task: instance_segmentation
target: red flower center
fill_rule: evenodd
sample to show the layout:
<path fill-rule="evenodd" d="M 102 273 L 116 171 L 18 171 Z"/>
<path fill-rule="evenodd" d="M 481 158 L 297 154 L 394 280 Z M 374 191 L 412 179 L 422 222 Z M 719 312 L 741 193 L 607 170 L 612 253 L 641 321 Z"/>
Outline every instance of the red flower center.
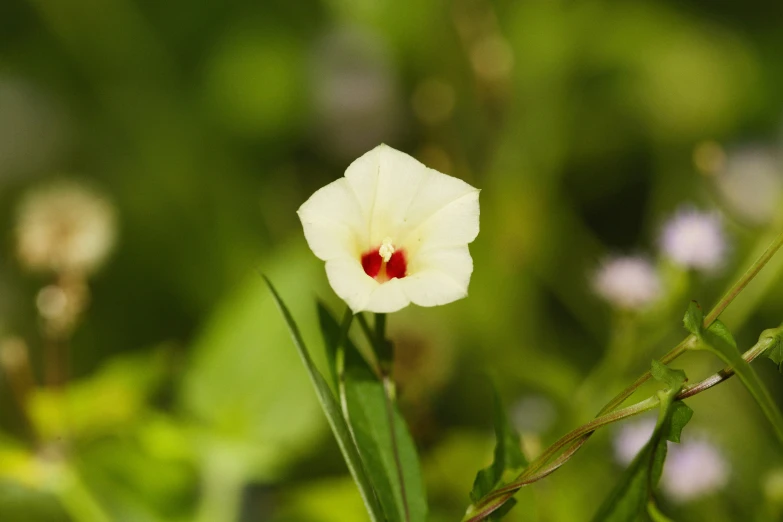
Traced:
<path fill-rule="evenodd" d="M 384 262 L 383 257 L 379 254 L 380 246 L 363 254 L 361 260 L 362 266 L 366 274 L 380 282 L 384 282 L 396 278 L 404 278 L 407 274 L 407 262 L 404 250 L 398 249 L 393 252 L 388 262 Z"/>

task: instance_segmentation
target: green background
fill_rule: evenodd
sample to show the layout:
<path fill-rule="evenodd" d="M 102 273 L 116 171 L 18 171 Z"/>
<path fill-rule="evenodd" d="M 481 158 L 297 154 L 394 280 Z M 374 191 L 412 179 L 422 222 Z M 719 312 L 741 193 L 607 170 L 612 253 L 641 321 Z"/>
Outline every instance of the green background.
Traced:
<path fill-rule="evenodd" d="M 291 308 L 317 360 L 323 361 L 315 310 L 316 296 L 342 314 L 342 306 L 327 285 L 322 263 L 308 251 L 295 210 L 315 190 L 340 176 L 351 161 L 382 141 L 481 189 L 481 232 L 471 249 L 475 266 L 468 299 L 433 309 L 410 307 L 388 319 L 397 347 L 402 406 L 422 455 L 432 521 L 458 520 L 466 508 L 474 473 L 491 460 L 490 373 L 511 411 L 517 411 L 527 450 L 534 452 L 591 417 L 609 398 L 685 335 L 680 320 L 691 298 L 709 307 L 781 227 L 780 213 L 766 224 L 751 223 L 721 198 L 715 177 L 699 172 L 693 154 L 705 141 L 720 143 L 727 157 L 750 146 L 778 150 L 783 126 L 783 36 L 780 5 L 770 2 L 645 1 L 375 0 L 154 1 L 150 0 L 2 0 L 0 15 L 0 336 L 23 336 L 39 376 L 42 352 L 34 295 L 47 279 L 25 273 L 14 256 L 14 208 L 26 190 L 66 176 L 98 187 L 117 205 L 118 245 L 104 269 L 91 280 L 92 304 L 71 343 L 71 379 L 66 399 L 41 393 L 29 409 L 40 427 L 64 411 L 70 418 L 67 473 L 73 473 L 113 521 L 362 521 L 365 516 L 298 357 L 258 272 L 268 273 Z M 739 382 L 732 381 L 689 401 L 696 413 L 682 438 L 706 436 L 723 450 L 732 472 L 726 490 L 683 505 L 663 499 L 662 509 L 677 520 L 773 520 L 783 507 L 783 486 L 771 487 L 767 477 L 783 465 L 783 454 L 759 410 Z M 666 302 L 641 318 L 619 318 L 593 293 L 589 278 L 606 254 L 647 253 L 655 260 L 661 225 L 684 204 L 723 211 L 730 252 L 719 274 L 687 273 L 661 260 Z M 32 442 L 5 378 L 0 379 L 0 521 L 69 521 L 53 488 L 44 444 Z M 612 458 L 610 427 L 553 476 L 522 492 L 509 520 L 587 521 L 622 471 Z M 783 319 L 782 254 L 723 317 L 743 350 Z M 580 387 L 607 348 L 615 328 L 630 329 L 626 366 L 596 388 Z M 695 382 L 721 366 L 704 352 L 677 361 Z M 753 364 L 779 400 L 783 385 L 769 360 Z M 539 408 L 521 408 L 531 396 Z"/>

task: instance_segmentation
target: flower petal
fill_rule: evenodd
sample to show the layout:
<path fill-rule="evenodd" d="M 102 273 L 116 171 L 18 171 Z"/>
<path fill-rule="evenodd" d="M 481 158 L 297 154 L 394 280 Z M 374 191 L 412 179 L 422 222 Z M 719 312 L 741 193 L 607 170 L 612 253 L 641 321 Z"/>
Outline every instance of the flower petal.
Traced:
<path fill-rule="evenodd" d="M 421 201 L 411 210 L 409 219 L 411 223 L 416 223 L 401 239 L 401 244 L 410 251 L 412 256 L 416 256 L 418 251 L 470 244 L 479 233 L 479 190 L 459 180 L 440 174 L 444 179 L 434 176 L 430 178 L 435 186 L 421 191 Z M 459 195 L 451 199 L 444 196 L 453 196 L 455 193 Z"/>
<path fill-rule="evenodd" d="M 431 175 L 438 172 L 428 168 L 410 156 L 385 145 L 380 145 L 353 162 L 346 171 L 345 175 L 362 206 L 362 211 L 369 225 L 368 231 L 369 247 L 381 243 L 385 237 L 395 238 L 406 225 L 406 215 L 421 187 Z"/>
<path fill-rule="evenodd" d="M 433 306 L 445 304 L 466 297 L 469 283 L 473 268 L 473 263 L 467 245 L 463 246 L 430 250 L 420 253 L 410 267 L 410 275 L 401 280 L 406 295 L 414 303 L 421 306 Z"/>
<path fill-rule="evenodd" d="M 395 312 L 407 306 L 411 302 L 404 290 L 404 282 L 407 278 L 401 279 L 393 279 L 379 285 L 372 293 L 368 302 L 364 308 L 365 310 L 376 313 L 390 313 Z"/>
<path fill-rule="evenodd" d="M 308 244 L 317 257 L 326 260 L 347 256 L 355 257 L 360 255 L 366 241 L 366 227 L 359 203 L 347 180 L 341 178 L 318 190 L 296 211 L 300 218 Z"/>
<path fill-rule="evenodd" d="M 346 302 L 354 313 L 367 309 L 367 305 L 373 292 L 381 285 L 365 273 L 359 261 L 350 257 L 344 257 L 327 260 L 326 265 L 327 276 L 330 284 L 337 295 Z"/>

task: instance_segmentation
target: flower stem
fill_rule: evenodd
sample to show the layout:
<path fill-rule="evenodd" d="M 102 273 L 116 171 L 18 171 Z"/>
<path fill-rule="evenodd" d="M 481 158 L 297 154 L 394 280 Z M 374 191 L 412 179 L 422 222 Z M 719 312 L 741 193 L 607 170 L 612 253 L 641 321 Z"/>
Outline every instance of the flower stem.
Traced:
<path fill-rule="evenodd" d="M 704 318 L 704 328 L 708 328 L 760 271 L 783 245 L 783 233 L 782 231 L 762 254 L 722 297 Z M 615 409 L 639 387 L 652 377 L 649 370 L 617 395 L 602 408 L 599 415 Z M 686 338 L 673 349 L 659 360 L 666 365 L 681 355 L 695 342 L 695 337 L 691 335 Z"/>
<path fill-rule="evenodd" d="M 410 512 L 405 484 L 403 469 L 399 452 L 395 422 L 394 406 L 395 386 L 391 376 L 393 357 L 393 345 L 386 337 L 386 315 L 378 313 L 375 317 L 375 339 L 373 343 L 379 363 L 384 394 L 384 402 L 390 430 L 390 437 L 400 489 L 404 512 L 405 522 L 410 522 Z"/>
<path fill-rule="evenodd" d="M 502 488 L 491 493 L 477 506 L 469 506 L 464 522 L 478 522 L 500 507 L 515 494 L 517 490 L 550 474 L 572 457 L 599 427 L 655 407 L 656 396 L 619 411 L 611 413 L 640 387 L 653 376 L 647 371 L 605 405 L 599 412 L 597 418 L 560 438 L 525 469 L 514 481 Z M 762 269 L 783 245 L 783 231 L 740 278 L 728 290 L 704 318 L 703 327 L 707 328 L 713 324 L 721 314 Z M 703 381 L 685 389 L 677 399 L 690 397 L 708 389 L 731 377 L 735 371 L 727 368 Z M 666 365 L 690 349 L 696 341 L 695 336 L 689 335 L 659 360 Z M 762 339 L 743 356 L 752 360 L 769 348 L 769 337 Z M 552 458 L 566 446 L 565 451 L 548 467 L 540 471 Z"/>
<path fill-rule="evenodd" d="M 655 408 L 660 404 L 660 397 L 656 394 L 631 406 L 603 415 L 575 429 L 559 439 L 526 468 L 524 472 L 514 481 L 488 495 L 476 506 L 471 506 L 463 522 L 478 522 L 500 507 L 521 488 L 544 478 L 555 471 L 571 458 L 597 429 L 610 424 Z M 677 395 L 676 400 L 682 400 L 692 397 L 717 385 L 733 376 L 735 372 L 730 366 L 693 385 L 686 387 Z M 743 359 L 749 363 L 764 353 L 779 341 L 783 326 L 775 330 L 764 332 L 757 343 L 743 354 Z M 563 448 L 567 448 L 550 465 L 545 465 L 560 452 Z"/>

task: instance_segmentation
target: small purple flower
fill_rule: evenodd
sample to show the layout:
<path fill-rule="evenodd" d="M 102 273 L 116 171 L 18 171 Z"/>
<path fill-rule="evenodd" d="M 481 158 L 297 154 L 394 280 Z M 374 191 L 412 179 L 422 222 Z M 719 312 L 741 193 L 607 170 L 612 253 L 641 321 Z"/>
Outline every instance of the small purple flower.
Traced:
<path fill-rule="evenodd" d="M 660 242 L 663 253 L 674 262 L 684 267 L 712 272 L 720 268 L 725 259 L 727 248 L 727 243 L 719 214 L 711 212 L 703 212 L 693 209 L 679 210 L 664 226 Z"/>
<path fill-rule="evenodd" d="M 656 425 L 656 417 L 651 417 L 627 423 L 623 425 L 614 438 L 613 443 L 614 456 L 617 462 L 624 465 L 628 465 L 648 442 L 652 435 Z"/>
<path fill-rule="evenodd" d="M 621 256 L 606 259 L 594 275 L 593 286 L 597 294 L 615 307 L 628 310 L 636 310 L 644 308 L 652 303 L 661 295 L 661 284 L 660 279 L 653 265 L 646 258 L 633 256 Z"/>
<path fill-rule="evenodd" d="M 678 445 L 670 443 L 668 455 L 661 480 L 662 490 L 675 501 L 684 502 L 712 493 L 725 487 L 728 482 L 730 469 L 726 460 L 716 446 L 706 440 L 691 440 Z"/>

